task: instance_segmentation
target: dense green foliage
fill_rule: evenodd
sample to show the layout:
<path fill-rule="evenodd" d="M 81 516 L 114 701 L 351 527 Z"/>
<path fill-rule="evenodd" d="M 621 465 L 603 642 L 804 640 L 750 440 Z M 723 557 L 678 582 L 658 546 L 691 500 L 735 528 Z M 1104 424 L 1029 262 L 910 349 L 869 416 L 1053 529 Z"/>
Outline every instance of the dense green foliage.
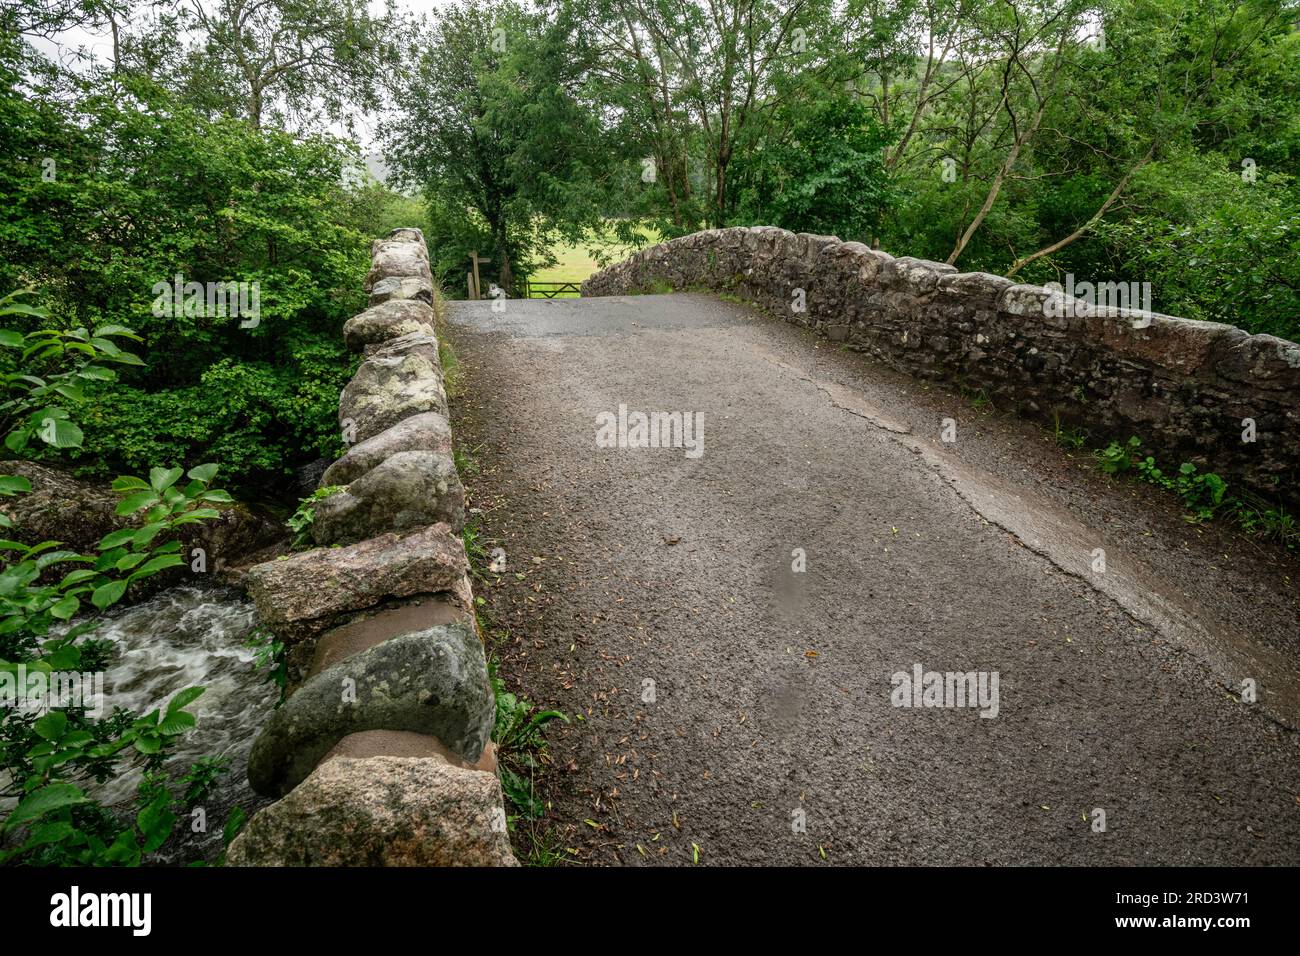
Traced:
<path fill-rule="evenodd" d="M 194 765 L 179 782 L 185 793 L 178 797 L 164 767 L 175 739 L 195 726 L 196 718 L 185 708 L 204 692 L 199 686 L 181 690 L 162 708 L 140 715 L 116 707 L 105 717 L 91 675 L 104 667 L 113 652 L 111 642 L 97 638 L 98 614 L 121 602 L 134 585 L 185 563 L 178 529 L 219 516 L 218 506 L 233 503 L 229 493 L 211 486 L 219 465 L 204 463 L 183 474 L 182 467 L 153 467 L 148 478 L 118 477 L 112 487 L 122 498 L 115 511 L 125 525 L 101 537 L 95 554 L 74 553 L 52 540 L 33 543 L 0 537 L 0 677 L 5 690 L 0 716 L 0 795 L 17 801 L 0 825 L 0 862 L 51 865 L 138 865 L 172 836 L 176 809 L 204 800 L 223 768 L 211 757 Z M 13 452 L 39 442 L 57 451 L 76 452 L 84 438 L 80 423 L 69 410 L 50 403 L 64 401 L 84 411 L 83 384 L 114 381 L 106 360 L 138 366 L 140 359 L 116 346 L 114 337 L 137 338 L 128 328 L 50 329 L 45 310 L 24 303 L 19 293 L 0 298 L 0 318 L 23 317 L 38 324 L 30 333 L 0 330 L 0 345 L 30 371 L 6 374 L 5 445 Z M 87 781 L 101 784 L 124 771 L 130 758 L 143 770 L 133 819 L 123 819 L 81 789 Z M 0 474 L 0 497 L 10 498 L 32 492 L 27 477 Z M 0 529 L 13 534 L 13 519 L 0 511 Z"/>
<path fill-rule="evenodd" d="M 48 309 L 25 302 L 26 289 L 0 297 L 0 320 L 14 321 L 18 316 L 41 325 L 27 334 L 11 328 L 0 328 L 0 387 L 4 388 L 0 405 L 0 435 L 7 450 L 20 455 L 37 441 L 61 450 L 81 446 L 85 435 L 63 404 L 84 402 L 87 384 L 116 381 L 116 373 L 109 364 L 141 365 L 140 357 L 119 347 L 116 339 L 140 340 L 131 330 L 123 326 L 107 325 L 94 328 L 57 329 L 47 327 Z"/>
<path fill-rule="evenodd" d="M 738 186 L 737 217 L 741 222 L 778 223 L 797 231 L 858 237 L 874 233 L 893 193 L 883 167 L 883 150 L 890 138 L 863 103 L 845 96 L 822 99 L 805 110 L 797 110 L 784 135 L 761 148 L 742 154 L 735 162 Z"/>
<path fill-rule="evenodd" d="M 114 382 L 84 382 L 83 446 L 71 459 L 85 473 L 107 476 L 121 470 L 143 470 L 160 461 L 220 459 L 233 488 L 265 498 L 287 488 L 297 467 L 341 450 L 336 421 L 337 398 L 354 365 L 342 346 L 340 326 L 365 305 L 361 289 L 372 231 L 393 222 L 392 208 L 411 205 L 378 186 L 344 185 L 360 159 L 354 147 L 331 137 L 260 128 L 236 115 L 217 115 L 138 72 L 72 74 L 37 59 L 10 35 L 0 42 L 0 288 L 29 287 L 60 329 L 128 326 L 141 337 L 141 368 L 122 369 Z M 202 311 L 196 315 L 156 308 L 157 285 L 180 275 L 182 283 L 245 283 L 259 292 L 256 321 Z M 10 323 L 19 333 L 35 326 L 18 321 Z"/>

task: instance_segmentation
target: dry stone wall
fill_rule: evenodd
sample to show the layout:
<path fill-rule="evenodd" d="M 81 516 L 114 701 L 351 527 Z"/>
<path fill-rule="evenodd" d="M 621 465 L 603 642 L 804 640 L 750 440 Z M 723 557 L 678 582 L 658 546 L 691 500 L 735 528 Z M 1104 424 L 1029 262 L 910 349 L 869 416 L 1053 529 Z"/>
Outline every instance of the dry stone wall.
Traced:
<path fill-rule="evenodd" d="M 372 245 L 372 267 L 365 281 L 371 307 L 345 324 L 346 344 L 367 356 L 340 398 L 340 427 L 356 442 L 324 475 L 321 487 L 342 486 L 342 490 L 318 501 L 312 530 L 318 548 L 254 566 L 244 580 L 262 621 L 285 645 L 292 692 L 263 729 L 252 749 L 247 773 L 254 791 L 280 799 L 254 816 L 228 850 L 231 865 L 518 865 L 511 853 L 491 734 L 496 713 L 483 644 L 475 621 L 468 561 L 459 533 L 465 518 L 464 493 L 451 457 L 452 440 L 438 347 L 436 295 L 421 231 L 400 228 Z"/>
<path fill-rule="evenodd" d="M 1182 319 L 1131 309 L 1099 306 L 1044 288 L 985 273 L 958 273 L 953 266 L 907 257 L 897 258 L 861 244 L 769 227 L 738 227 L 700 232 L 651 247 L 588 278 L 581 291 L 588 296 L 649 292 L 663 285 L 736 294 L 782 317 L 919 378 L 961 383 L 1039 420 L 1084 428 L 1095 445 L 1139 435 L 1144 447 L 1169 466 L 1188 461 L 1293 506 L 1300 504 L 1300 345 L 1268 335 L 1252 335 L 1228 325 Z"/>

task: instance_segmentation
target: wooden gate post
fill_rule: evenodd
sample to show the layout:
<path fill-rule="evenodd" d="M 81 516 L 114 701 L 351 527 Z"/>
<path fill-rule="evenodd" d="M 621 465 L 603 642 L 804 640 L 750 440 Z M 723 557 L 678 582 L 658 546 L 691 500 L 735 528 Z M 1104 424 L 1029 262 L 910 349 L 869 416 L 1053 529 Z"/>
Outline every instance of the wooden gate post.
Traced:
<path fill-rule="evenodd" d="M 476 300 L 482 298 L 482 291 L 481 280 L 479 269 L 479 264 L 490 264 L 492 260 L 487 258 L 479 258 L 477 250 L 471 251 L 472 273 L 472 287 L 471 298 Z"/>

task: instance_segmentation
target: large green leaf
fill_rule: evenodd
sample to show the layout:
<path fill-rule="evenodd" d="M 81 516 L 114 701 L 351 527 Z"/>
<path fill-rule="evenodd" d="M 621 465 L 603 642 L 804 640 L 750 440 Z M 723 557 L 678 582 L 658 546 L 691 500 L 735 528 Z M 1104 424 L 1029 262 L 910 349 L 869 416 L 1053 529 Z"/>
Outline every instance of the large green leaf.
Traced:
<path fill-rule="evenodd" d="M 29 479 L 23 476 L 5 475 L 0 475 L 0 495 L 10 495 L 30 492 L 32 487 Z"/>
<path fill-rule="evenodd" d="M 168 469 L 159 467 L 155 467 L 150 470 L 150 484 L 154 491 L 160 494 L 174 483 L 182 476 L 183 472 L 180 467 Z"/>
<path fill-rule="evenodd" d="M 194 715 L 186 711 L 181 710 L 169 714 L 163 718 L 158 727 L 160 733 L 169 736 L 180 734 L 195 726 L 196 720 Z"/>
<path fill-rule="evenodd" d="M 72 617 L 76 613 L 80 606 L 80 600 L 74 595 L 66 595 L 50 608 L 50 613 L 56 618 L 60 620 L 66 620 Z"/>
<path fill-rule="evenodd" d="M 102 551 L 118 547 L 133 539 L 137 532 L 137 528 L 124 528 L 110 533 L 102 538 L 98 545 L 98 549 Z"/>
<path fill-rule="evenodd" d="M 21 314 L 39 318 L 48 318 L 48 311 L 45 307 L 32 306 L 21 303 L 6 304 L 0 310 L 0 315 Z"/>
<path fill-rule="evenodd" d="M 206 688 L 202 687 L 191 687 L 178 692 L 169 702 L 166 709 L 166 713 L 169 714 L 176 712 L 187 706 L 199 697 L 205 692 Z"/>
<path fill-rule="evenodd" d="M 172 554 L 165 554 L 154 557 L 140 568 L 131 574 L 129 580 L 133 581 L 139 578 L 146 577 L 166 568 L 182 565 L 185 561 L 180 555 Z"/>
<path fill-rule="evenodd" d="M 145 525 L 138 529 L 132 539 L 132 546 L 135 548 L 143 548 L 150 544 L 152 541 L 165 527 L 164 523 L 155 521 Z"/>
<path fill-rule="evenodd" d="M 53 783 L 39 789 L 26 796 L 18 805 L 6 820 L 0 831 L 7 830 L 25 823 L 36 820 L 51 812 L 68 807 L 86 803 L 89 799 L 75 786 L 68 783 Z"/>
<path fill-rule="evenodd" d="M 139 340 L 139 336 L 135 335 L 134 331 L 130 328 L 125 326 L 113 324 L 98 326 L 93 333 L 93 337 L 100 337 L 116 335 L 126 336 L 134 339 Z"/>
<path fill-rule="evenodd" d="M 91 599 L 96 608 L 102 610 L 117 602 L 125 592 L 127 585 L 126 581 L 113 581 L 97 587 L 93 592 Z"/>
<path fill-rule="evenodd" d="M 67 714 L 62 711 L 52 710 L 33 723 L 32 728 L 35 733 L 44 739 L 50 741 L 56 741 L 65 733 L 68 722 Z"/>
<path fill-rule="evenodd" d="M 159 497 L 152 491 L 147 490 L 135 492 L 126 496 L 116 507 L 116 513 L 121 516 L 130 515 L 144 507 L 155 503 Z"/>
<path fill-rule="evenodd" d="M 78 426 L 67 420 L 50 417 L 42 418 L 37 432 L 42 441 L 58 448 L 69 448 L 80 447 L 84 439 L 83 432 Z"/>

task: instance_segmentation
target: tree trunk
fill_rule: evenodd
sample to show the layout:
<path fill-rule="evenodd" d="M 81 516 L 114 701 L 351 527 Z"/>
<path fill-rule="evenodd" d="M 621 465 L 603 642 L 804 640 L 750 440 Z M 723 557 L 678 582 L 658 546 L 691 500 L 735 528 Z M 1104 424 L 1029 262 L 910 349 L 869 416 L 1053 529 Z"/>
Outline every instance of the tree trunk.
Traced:
<path fill-rule="evenodd" d="M 1153 159 L 1156 146 L 1154 142 L 1144 156 L 1132 167 L 1123 176 L 1106 199 L 1091 217 L 1083 224 L 1064 238 L 1041 249 L 1026 257 L 1018 258 L 1006 273 L 1007 278 L 1013 276 L 1028 264 L 1044 256 L 1049 255 L 1073 243 L 1093 227 L 1104 215 L 1118 198 L 1134 175 Z"/>
<path fill-rule="evenodd" d="M 510 259 L 507 250 L 504 225 L 495 230 L 495 244 L 494 255 L 499 263 L 498 278 L 498 284 L 508 297 L 514 297 L 514 279 Z"/>

